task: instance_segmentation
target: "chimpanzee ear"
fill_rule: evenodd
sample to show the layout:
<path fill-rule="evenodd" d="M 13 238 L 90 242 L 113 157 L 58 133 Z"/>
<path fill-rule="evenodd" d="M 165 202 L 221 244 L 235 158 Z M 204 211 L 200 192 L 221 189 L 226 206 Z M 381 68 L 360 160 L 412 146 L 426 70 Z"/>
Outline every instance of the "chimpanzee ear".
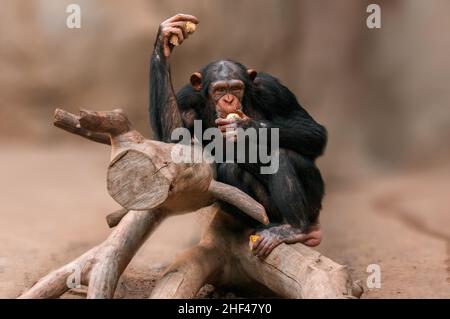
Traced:
<path fill-rule="evenodd" d="M 256 78 L 257 74 L 257 71 L 253 69 L 247 69 L 248 76 L 250 77 L 251 81 L 252 81 Z"/>
<path fill-rule="evenodd" d="M 195 90 L 200 91 L 202 87 L 201 78 L 201 73 L 197 72 L 195 72 L 191 75 L 190 80 L 191 84 L 194 88 Z"/>

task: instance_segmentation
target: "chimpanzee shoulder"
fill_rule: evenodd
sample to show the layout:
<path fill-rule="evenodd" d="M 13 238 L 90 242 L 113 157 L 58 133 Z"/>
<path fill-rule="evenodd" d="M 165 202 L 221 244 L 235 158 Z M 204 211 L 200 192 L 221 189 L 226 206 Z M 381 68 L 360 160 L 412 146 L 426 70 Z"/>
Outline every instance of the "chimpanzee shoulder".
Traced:
<path fill-rule="evenodd" d="M 310 116 L 299 103 L 297 97 L 286 86 L 281 83 L 279 79 L 267 73 L 259 72 L 254 81 L 253 94 L 253 103 L 259 108 L 273 115 L 284 116 L 288 117 L 292 115 L 292 111 L 301 112 L 303 117 L 310 118 Z"/>

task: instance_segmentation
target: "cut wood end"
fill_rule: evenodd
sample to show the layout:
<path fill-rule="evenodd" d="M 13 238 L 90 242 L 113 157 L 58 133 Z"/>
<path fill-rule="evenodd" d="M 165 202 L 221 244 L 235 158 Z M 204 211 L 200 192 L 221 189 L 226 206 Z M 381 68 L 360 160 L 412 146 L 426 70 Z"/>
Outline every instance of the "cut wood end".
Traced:
<path fill-rule="evenodd" d="M 259 209 L 255 210 L 255 214 L 254 215 L 250 215 L 247 211 L 246 213 L 264 225 L 268 225 L 270 222 L 267 215 L 265 210 L 263 206 L 258 203 L 261 207 Z"/>
<path fill-rule="evenodd" d="M 260 214 L 262 217 L 261 223 L 265 224 L 263 225 L 268 225 L 270 222 L 264 208 L 262 208 L 262 212 Z"/>
<path fill-rule="evenodd" d="M 69 125 L 76 126 L 78 123 L 79 117 L 76 115 L 59 108 L 56 108 L 54 112 L 53 118 L 53 122 L 54 126 L 59 127 L 65 127 Z"/>
<path fill-rule="evenodd" d="M 127 150 L 118 154 L 110 163 L 107 174 L 107 185 L 108 191 L 112 198 L 118 202 L 123 207 L 129 210 L 147 210 L 158 207 L 167 199 L 170 187 L 170 181 L 160 172 L 161 168 L 156 167 L 150 157 L 145 153 L 135 150 Z"/>
<path fill-rule="evenodd" d="M 66 113 L 65 111 L 59 108 L 56 108 L 54 112 L 54 123 L 59 121 L 62 118 L 64 113 Z"/>

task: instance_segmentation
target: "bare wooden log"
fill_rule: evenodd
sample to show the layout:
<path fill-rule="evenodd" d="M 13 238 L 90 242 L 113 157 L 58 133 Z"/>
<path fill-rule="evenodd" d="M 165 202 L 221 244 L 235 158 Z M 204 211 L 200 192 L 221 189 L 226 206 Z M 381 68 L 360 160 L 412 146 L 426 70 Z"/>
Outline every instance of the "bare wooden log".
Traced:
<path fill-rule="evenodd" d="M 248 276 L 271 290 L 283 298 L 319 299 L 330 298 L 346 298 L 359 297 L 359 295 L 354 296 L 353 283 L 349 275 L 346 267 L 338 264 L 309 247 L 299 243 L 291 245 L 282 244 L 274 249 L 272 253 L 264 260 L 260 260 L 250 251 L 248 243 L 242 243 L 238 246 L 234 246 L 234 254 L 239 262 L 239 267 L 243 269 Z"/>
<path fill-rule="evenodd" d="M 155 299 L 179 299 L 194 298 L 202 286 L 216 276 L 222 270 L 222 266 L 226 264 L 225 260 L 226 256 L 214 245 L 207 245 L 201 243 L 180 256 L 166 271 L 161 280 L 157 284 L 152 291 L 150 298 Z"/>
<path fill-rule="evenodd" d="M 80 284 L 86 284 L 87 282 L 85 274 L 90 272 L 91 263 L 99 247 L 96 246 L 73 261 L 50 273 L 41 279 L 36 283 L 27 291 L 17 298 L 22 299 L 44 299 L 57 298 L 70 289 L 67 281 L 70 275 L 77 276 L 80 278 Z M 75 272 L 82 272 L 78 275 Z"/>
<path fill-rule="evenodd" d="M 165 215 L 158 212 L 140 211 L 130 211 L 104 242 L 90 250 L 70 263 L 52 272 L 40 280 L 29 290 L 20 296 L 21 299 L 32 299 L 55 298 L 60 296 L 71 288 L 67 283 L 67 278 L 79 271 L 80 283 L 88 286 L 88 298 L 112 298 L 118 279 L 138 249 L 147 238 L 165 217 Z"/>
<path fill-rule="evenodd" d="M 80 111 L 80 122 L 81 126 L 88 130 L 96 132 L 104 133 L 108 133 L 114 136 L 118 135 L 123 134 L 131 130 L 131 125 L 127 117 L 123 113 L 121 109 L 116 109 L 112 111 L 92 111 L 84 109 Z"/>
<path fill-rule="evenodd" d="M 262 223 L 266 225 L 269 223 L 269 220 L 262 205 L 254 200 L 250 200 L 248 195 L 235 187 L 222 183 L 212 180 L 208 190 L 211 195 L 220 200 L 230 203 L 244 212 L 248 215 Z"/>
<path fill-rule="evenodd" d="M 195 296 L 201 287 L 200 283 L 211 283 L 230 284 L 234 286 L 249 285 L 249 279 L 269 289 L 279 296 L 285 298 L 300 298 L 304 299 L 317 298 L 359 298 L 362 293 L 362 287 L 357 283 L 352 281 L 346 267 L 338 264 L 314 250 L 302 244 L 287 245 L 283 244 L 275 248 L 267 258 L 262 261 L 251 252 L 248 242 L 249 232 L 239 227 L 233 219 L 219 210 L 204 235 L 202 242 L 207 241 L 213 242 L 207 257 L 196 253 L 201 248 L 201 244 L 191 249 L 186 255 L 183 261 L 176 261 L 171 269 L 182 270 L 174 273 L 169 272 L 164 275 L 157 287 L 156 292 L 152 293 L 151 298 L 189 298 Z M 210 263 L 218 259 L 223 263 L 220 270 L 214 269 L 215 277 L 203 277 L 196 275 L 202 272 L 205 263 Z"/>
<path fill-rule="evenodd" d="M 212 171 L 210 165 L 206 163 L 187 163 L 173 164 L 171 156 L 174 145 L 145 139 L 141 134 L 131 129 L 131 124 L 121 110 L 95 112 L 97 111 L 81 110 L 80 117 L 58 109 L 55 112 L 55 125 L 75 134 L 104 143 L 109 139 L 112 146 L 111 155 L 112 160 L 108 169 L 107 182 L 109 193 L 120 205 L 129 210 L 147 210 L 155 208 L 163 208 L 171 212 L 181 213 L 196 210 L 211 204 L 214 199 L 220 199 L 238 207 L 245 213 L 264 224 L 269 222 L 263 206 L 245 193 L 234 187 L 216 182 L 212 180 Z"/>
<path fill-rule="evenodd" d="M 168 165 L 157 167 L 152 159 L 141 152 L 132 149 L 128 149 L 119 154 L 111 161 L 107 174 L 107 186 L 109 194 L 122 206 L 128 209 L 138 210 L 155 208 L 164 203 L 168 197 L 172 181 L 160 170 Z"/>
<path fill-rule="evenodd" d="M 91 131 L 82 127 L 81 126 L 79 121 L 80 117 L 70 113 L 61 109 L 56 109 L 54 115 L 54 125 L 59 128 L 71 133 L 78 135 L 93 141 L 104 144 L 109 145 L 111 144 L 111 142 L 109 134 L 94 132 Z"/>
<path fill-rule="evenodd" d="M 106 144 L 109 140 L 112 147 L 110 168 L 108 172 L 108 190 L 125 208 L 107 217 L 111 225 L 119 223 L 105 242 L 89 251 L 80 257 L 43 278 L 20 298 L 47 298 L 59 296 L 69 289 L 65 280 L 73 273 L 73 267 L 80 270 L 80 275 L 88 286 L 88 298 L 112 298 L 120 276 L 140 246 L 163 218 L 173 213 L 188 212 L 209 204 L 214 199 L 208 191 L 212 177 L 211 167 L 205 163 L 177 164 L 170 163 L 170 156 L 173 145 L 144 139 L 138 132 L 132 130 L 127 118 L 119 111 L 103 112 L 81 111 L 81 115 L 77 116 L 61 110 L 55 110 L 55 125 L 75 134 Z M 256 210 L 251 214 L 265 221 L 267 217 L 261 206 L 242 192 L 239 203 L 247 210 Z M 191 277 L 191 282 L 197 281 L 200 286 L 205 272 L 201 272 Z M 206 246 L 197 252 L 198 259 L 211 249 Z M 147 210 L 126 212 L 133 207 Z M 145 201 L 147 206 L 138 206 L 134 204 Z M 241 202 L 247 200 L 255 203 L 244 205 Z M 221 265 L 217 262 L 209 264 L 217 268 Z M 227 190 L 223 186 L 212 190 Z M 230 189 L 238 196 L 239 190 Z M 149 207 L 155 208 L 149 213 Z"/>
<path fill-rule="evenodd" d="M 108 238 L 102 245 L 96 254 L 96 262 L 91 271 L 88 289 L 87 298 L 96 299 L 112 298 L 118 281 L 122 273 L 140 247 L 147 238 L 156 228 L 166 215 L 157 210 L 152 212 L 144 211 L 133 211 L 128 213 L 121 221 L 118 227 L 114 229 Z"/>
<path fill-rule="evenodd" d="M 120 152 L 115 151 L 115 156 L 110 163 L 107 175 L 107 187 L 110 195 L 122 206 L 128 209 L 139 210 L 158 208 L 167 210 L 169 212 L 181 213 L 196 210 L 211 204 L 214 200 L 219 199 L 234 205 L 253 218 L 264 224 L 269 223 L 264 207 L 247 194 L 236 188 L 213 180 L 210 166 L 206 163 L 188 163 L 174 164 L 171 160 L 171 149 L 167 149 L 167 145 L 152 141 L 143 140 L 139 143 L 129 143 L 126 147 L 122 147 L 125 138 L 131 138 L 136 139 L 135 132 L 112 138 L 114 148 L 120 149 Z"/>
<path fill-rule="evenodd" d="M 152 291 L 150 299 L 179 299 L 194 298 L 202 287 L 207 283 L 214 283 L 221 277 L 224 269 L 231 265 L 228 243 L 222 240 L 220 234 L 221 226 L 229 226 L 225 223 L 220 226 L 217 223 L 217 214 L 220 210 L 220 206 L 215 204 L 203 209 L 203 214 L 208 214 L 211 218 L 210 225 L 204 234 L 199 244 L 188 250 L 178 258 L 174 262 L 165 272 Z"/>
<path fill-rule="evenodd" d="M 107 216 L 109 226 L 118 224 L 106 241 L 86 253 L 72 262 L 49 274 L 38 282 L 19 298 L 51 298 L 59 296 L 70 288 L 67 284 L 67 279 L 75 269 L 79 269 L 81 282 L 88 285 L 88 298 L 112 298 L 120 276 L 140 246 L 166 216 L 195 210 L 210 204 L 216 199 L 228 202 L 266 225 L 269 221 L 263 207 L 249 196 L 238 189 L 212 180 L 212 169 L 207 163 L 173 163 L 170 156 L 174 145 L 148 140 L 132 129 L 127 119 L 120 111 L 102 112 L 82 111 L 79 117 L 58 109 L 55 113 L 55 125 L 73 133 L 104 144 L 111 144 L 111 162 L 108 172 L 108 191 L 125 208 Z M 224 213 L 215 205 L 216 213 L 200 243 L 179 259 L 169 268 L 153 292 L 151 297 L 166 298 L 189 298 L 195 296 L 199 289 L 207 282 L 237 285 L 250 279 L 269 288 L 281 297 L 292 298 L 343 298 L 358 297 L 362 291 L 351 280 L 347 269 L 303 245 L 280 245 L 263 261 L 254 256 L 248 246 L 249 231 L 229 215 Z M 134 208 L 143 210 L 127 211 Z"/>

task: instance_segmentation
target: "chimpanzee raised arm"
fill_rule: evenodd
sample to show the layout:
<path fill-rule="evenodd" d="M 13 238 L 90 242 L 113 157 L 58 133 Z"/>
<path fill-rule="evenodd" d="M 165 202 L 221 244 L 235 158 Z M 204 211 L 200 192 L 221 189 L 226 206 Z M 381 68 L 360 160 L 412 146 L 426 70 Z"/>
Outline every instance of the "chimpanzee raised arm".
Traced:
<path fill-rule="evenodd" d="M 191 22 L 198 25 L 198 19 L 192 15 L 178 14 L 161 23 L 155 42 L 150 64 L 150 103 L 149 107 L 150 121 L 154 134 L 154 138 L 166 142 L 170 142 L 170 137 L 174 128 L 183 127 L 183 122 L 177 104 L 176 97 L 172 85 L 169 61 L 169 57 L 174 46 L 170 41 L 171 36 L 176 35 L 179 45 L 190 35 L 186 29 L 186 23 Z"/>
<path fill-rule="evenodd" d="M 272 223 L 268 228 L 258 230 L 259 238 L 254 244 L 254 253 L 263 258 L 282 242 L 289 243 L 300 242 L 312 246 L 318 245 L 322 239 L 318 219 L 324 194 L 324 185 L 320 172 L 315 163 L 316 158 L 323 153 L 327 139 L 326 129 L 314 120 L 300 105 L 292 92 L 275 78 L 268 74 L 260 73 L 232 60 L 219 60 L 211 63 L 191 75 L 190 82 L 179 91 L 175 99 L 171 82 L 168 60 L 172 47 L 168 40 L 172 34 L 176 34 L 180 43 L 185 39 L 184 26 L 189 22 L 198 23 L 197 18 L 185 15 L 176 15 L 161 24 L 151 62 L 151 72 L 150 115 L 155 138 L 168 142 L 173 129 L 183 126 L 192 129 L 195 120 L 202 120 L 203 130 L 218 126 L 226 140 L 233 142 L 237 140 L 239 128 L 260 128 L 279 129 L 279 169 L 271 174 L 263 174 L 258 170 L 260 163 L 220 162 L 216 163 L 218 180 L 236 187 L 245 192 L 264 206 Z M 258 225 L 248 221 L 240 211 L 221 203 L 222 210 L 236 217 L 245 225 L 253 228 Z M 258 147 L 267 147 L 258 140 Z"/>

